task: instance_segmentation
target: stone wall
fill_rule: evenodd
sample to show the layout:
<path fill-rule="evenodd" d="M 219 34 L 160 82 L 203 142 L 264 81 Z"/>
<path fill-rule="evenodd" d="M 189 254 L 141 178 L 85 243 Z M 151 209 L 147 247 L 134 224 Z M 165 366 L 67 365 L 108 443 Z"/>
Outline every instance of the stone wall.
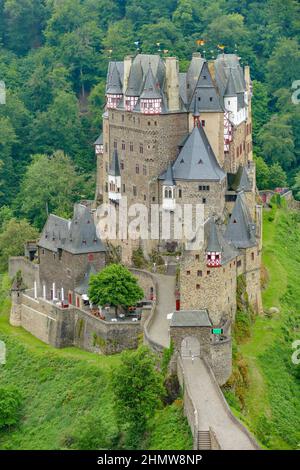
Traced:
<path fill-rule="evenodd" d="M 181 348 L 182 342 L 185 338 L 190 337 L 196 337 L 200 344 L 200 357 L 205 358 L 210 362 L 210 353 L 211 331 L 211 327 L 198 327 L 194 326 L 190 327 L 181 327 L 171 326 L 170 330 L 170 334 L 171 340 L 174 346 L 174 351 L 177 351 L 180 356 L 181 352 Z"/>
<path fill-rule="evenodd" d="M 212 343 L 210 349 L 211 357 L 209 361 L 217 381 L 220 386 L 226 383 L 231 375 L 232 371 L 232 345 L 231 338 L 228 338 L 222 341 Z"/>
<path fill-rule="evenodd" d="M 38 286 L 39 284 L 39 265 L 34 263 L 30 261 L 25 257 L 9 257 L 9 266 L 8 270 L 10 278 L 13 278 L 19 270 L 22 272 L 22 278 L 27 288 L 32 288 L 36 280 Z"/>
<path fill-rule="evenodd" d="M 100 319 L 87 312 L 74 307 L 63 309 L 48 301 L 40 298 L 36 300 L 26 293 L 22 295 L 20 315 L 20 326 L 44 342 L 58 348 L 72 346 L 76 346 L 89 351 L 104 354 L 114 354 L 120 352 L 125 349 L 133 349 L 138 346 L 138 342 L 142 332 L 140 322 L 107 322 Z M 14 321 L 15 318 L 15 303 L 13 297 L 12 313 Z"/>

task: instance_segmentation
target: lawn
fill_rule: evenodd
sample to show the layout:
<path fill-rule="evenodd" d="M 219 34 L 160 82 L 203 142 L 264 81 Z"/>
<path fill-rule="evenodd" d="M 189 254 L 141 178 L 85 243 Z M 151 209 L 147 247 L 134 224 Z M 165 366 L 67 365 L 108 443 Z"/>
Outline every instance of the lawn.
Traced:
<path fill-rule="evenodd" d="M 21 328 L 14 328 L 9 325 L 8 318 L 10 303 L 7 293 L 8 282 L 5 275 L 0 280 L 0 340 L 5 341 L 7 349 L 7 361 L 5 365 L 0 365 L 0 386 L 12 385 L 22 393 L 22 404 L 19 423 L 10 429 L 0 430 L 0 449 L 38 449 L 43 450 L 66 449 L 122 449 L 123 438 L 118 429 L 114 409 L 114 394 L 111 386 L 110 377 L 112 367 L 118 367 L 120 363 L 120 355 L 102 356 L 75 348 L 55 349 L 43 343 Z M 143 441 L 146 448 L 186 449 L 192 448 L 192 440 L 187 422 L 183 415 L 182 401 L 179 401 L 160 410 L 149 420 L 147 433 Z"/>
<path fill-rule="evenodd" d="M 300 243 L 299 216 L 295 216 L 283 209 L 278 209 L 273 220 L 268 211 L 264 212 L 264 237 L 263 262 L 268 272 L 268 282 L 267 287 L 263 292 L 263 301 L 265 312 L 271 307 L 278 307 L 281 312 L 270 317 L 264 315 L 257 317 L 253 326 L 250 339 L 239 345 L 238 349 L 248 363 L 250 378 L 249 385 L 245 392 L 245 406 L 242 412 L 243 419 L 248 423 L 264 447 L 272 449 L 297 449 L 300 441 L 300 386 L 295 365 L 291 363 L 292 345 L 293 339 L 299 338 L 299 333 L 300 280 Z"/>

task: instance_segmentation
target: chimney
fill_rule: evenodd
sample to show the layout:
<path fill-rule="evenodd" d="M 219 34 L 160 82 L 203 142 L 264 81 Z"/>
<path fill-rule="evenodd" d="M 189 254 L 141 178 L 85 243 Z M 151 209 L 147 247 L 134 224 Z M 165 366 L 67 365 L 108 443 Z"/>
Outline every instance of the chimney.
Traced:
<path fill-rule="evenodd" d="M 129 77 L 132 63 L 132 56 L 129 55 L 124 57 L 124 69 L 123 88 L 123 95 L 125 95 L 127 90 Z"/>
<path fill-rule="evenodd" d="M 249 65 L 245 65 L 244 68 L 244 77 L 246 84 L 247 91 L 250 91 L 251 78 L 250 75 L 250 69 Z"/>
<path fill-rule="evenodd" d="M 179 72 L 178 61 L 176 57 L 166 57 L 166 89 L 168 101 L 168 107 L 169 111 L 178 111 L 180 107 L 179 100 Z"/>
<path fill-rule="evenodd" d="M 209 71 L 213 81 L 215 82 L 215 67 L 214 62 L 215 61 L 211 60 L 207 62 L 208 64 Z"/>

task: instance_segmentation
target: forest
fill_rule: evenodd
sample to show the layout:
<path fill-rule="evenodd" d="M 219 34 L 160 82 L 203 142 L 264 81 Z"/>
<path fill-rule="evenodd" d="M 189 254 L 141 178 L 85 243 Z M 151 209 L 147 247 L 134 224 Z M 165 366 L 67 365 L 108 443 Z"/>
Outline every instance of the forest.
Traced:
<path fill-rule="evenodd" d="M 5 268 L 7 257 L 18 252 L 23 246 L 23 239 L 34 236 L 41 228 L 49 212 L 69 217 L 74 200 L 94 197 L 95 162 L 93 143 L 101 131 L 107 65 L 109 60 L 122 59 L 124 55 L 142 52 L 178 56 L 183 72 L 186 68 L 193 52 L 198 51 L 209 60 L 216 57 L 222 45 L 226 53 L 238 53 L 243 64 L 250 64 L 253 83 L 253 134 L 259 188 L 293 187 L 296 198 L 300 196 L 300 105 L 300 57 L 299 38 L 300 24 L 299 5 L 296 0 L 286 0 L 283 9 L 281 0 L 164 0 L 55 0 L 0 0 L 0 82 L 5 84 L 6 100 L 0 106 L 0 271 Z M 14 248 L 8 243 L 15 235 L 16 241 Z"/>

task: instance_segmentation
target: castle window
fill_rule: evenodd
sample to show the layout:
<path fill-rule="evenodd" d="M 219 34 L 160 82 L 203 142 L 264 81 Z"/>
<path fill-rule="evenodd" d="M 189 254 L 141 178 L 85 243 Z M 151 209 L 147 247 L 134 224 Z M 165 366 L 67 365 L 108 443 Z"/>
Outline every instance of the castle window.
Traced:
<path fill-rule="evenodd" d="M 122 161 L 121 160 L 120 165 L 121 170 L 124 170 L 124 161 Z"/>
<path fill-rule="evenodd" d="M 147 175 L 147 169 L 146 165 L 143 165 L 143 175 Z"/>
<path fill-rule="evenodd" d="M 107 154 L 108 150 L 108 145 L 106 141 L 105 146 L 105 151 Z"/>
<path fill-rule="evenodd" d="M 151 122 L 149 120 L 148 122 L 148 126 L 151 126 Z"/>
<path fill-rule="evenodd" d="M 208 191 L 210 190 L 210 186 L 206 185 L 199 185 L 198 188 L 199 191 Z"/>
<path fill-rule="evenodd" d="M 152 200 L 152 202 L 155 202 L 156 199 L 153 195 Z"/>
<path fill-rule="evenodd" d="M 207 271 L 207 275 L 210 275 L 210 271 Z"/>
<path fill-rule="evenodd" d="M 213 98 L 211 97 L 209 99 L 211 103 L 213 100 Z"/>
<path fill-rule="evenodd" d="M 124 121 L 124 115 L 122 113 L 121 119 L 123 123 Z"/>
<path fill-rule="evenodd" d="M 144 201 L 148 200 L 147 199 L 147 197 L 144 193 Z"/>
<path fill-rule="evenodd" d="M 155 120 L 154 125 L 157 126 L 157 121 L 156 122 Z"/>
<path fill-rule="evenodd" d="M 58 259 L 61 260 L 62 258 L 62 249 L 60 248 L 58 248 Z"/>
<path fill-rule="evenodd" d="M 201 120 L 201 123 L 202 127 L 205 127 L 205 120 Z"/>
<path fill-rule="evenodd" d="M 236 218 L 235 220 L 234 218 L 233 223 L 236 224 L 237 222 Z"/>
<path fill-rule="evenodd" d="M 122 190 L 124 194 L 126 191 L 126 187 L 124 183 L 123 184 Z"/>
<path fill-rule="evenodd" d="M 203 78 L 205 81 L 207 77 L 206 76 L 205 74 L 203 77 Z"/>
<path fill-rule="evenodd" d="M 144 150 L 143 145 L 141 142 L 140 145 L 139 149 L 141 154 L 143 154 Z"/>
<path fill-rule="evenodd" d="M 108 162 L 105 163 L 105 169 L 107 173 L 109 169 L 109 167 Z"/>
<path fill-rule="evenodd" d="M 137 196 L 137 187 L 135 186 L 133 186 L 133 195 L 136 196 Z"/>
<path fill-rule="evenodd" d="M 253 253 L 252 251 L 251 256 L 252 262 L 254 259 L 254 251 Z"/>
<path fill-rule="evenodd" d="M 202 277 L 203 274 L 201 270 L 198 270 L 197 272 L 197 276 L 200 277 Z"/>
<path fill-rule="evenodd" d="M 133 142 L 130 142 L 130 150 L 132 153 L 133 149 Z"/>
<path fill-rule="evenodd" d="M 196 289 L 199 290 L 200 288 L 200 284 L 196 284 Z"/>
<path fill-rule="evenodd" d="M 178 193 L 179 198 L 182 198 L 182 189 L 180 189 L 179 188 Z"/>
<path fill-rule="evenodd" d="M 125 151 L 126 147 L 125 141 L 122 141 L 122 146 L 121 147 L 123 151 L 124 149 Z"/>
<path fill-rule="evenodd" d="M 117 142 L 115 139 L 114 144 L 114 149 L 117 149 Z"/>
<path fill-rule="evenodd" d="M 188 275 L 192 274 L 191 273 L 190 270 L 187 270 L 186 273 Z"/>
<path fill-rule="evenodd" d="M 200 255 L 199 254 L 195 255 L 196 262 L 197 261 L 199 261 L 200 257 Z"/>
<path fill-rule="evenodd" d="M 202 198 L 202 204 L 206 204 L 206 198 Z"/>
<path fill-rule="evenodd" d="M 242 263 L 241 264 L 241 260 L 238 260 L 237 263 L 237 267 L 240 267 Z"/>
<path fill-rule="evenodd" d="M 82 243 L 84 245 L 88 244 L 87 243 L 86 240 L 83 240 Z"/>
<path fill-rule="evenodd" d="M 140 170 L 139 172 L 139 166 L 140 165 L 136 164 L 136 174 L 139 174 Z"/>

